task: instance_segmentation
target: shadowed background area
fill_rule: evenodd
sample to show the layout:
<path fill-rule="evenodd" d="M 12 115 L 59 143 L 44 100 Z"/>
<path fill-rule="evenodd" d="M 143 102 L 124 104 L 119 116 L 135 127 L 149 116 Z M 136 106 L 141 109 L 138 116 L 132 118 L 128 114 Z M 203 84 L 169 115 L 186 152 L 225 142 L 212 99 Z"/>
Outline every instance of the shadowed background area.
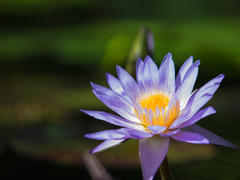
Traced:
<path fill-rule="evenodd" d="M 79 109 L 111 111 L 92 94 L 90 82 L 106 86 L 105 72 L 109 72 L 116 76 L 115 65 L 124 66 L 127 56 L 140 27 L 145 26 L 151 29 L 154 35 L 155 49 L 154 60 L 159 66 L 162 59 L 168 52 L 172 53 L 177 72 L 181 65 L 189 56 L 193 55 L 195 61 L 200 59 L 201 63 L 195 89 L 200 87 L 213 78 L 220 74 L 227 75 L 213 98 L 206 106 L 213 106 L 219 113 L 203 119 L 198 124 L 235 144 L 240 146 L 239 134 L 240 66 L 240 1 L 234 0 L 225 1 L 221 0 L 206 1 L 175 0 L 169 1 L 165 0 L 161 1 L 155 0 L 148 2 L 141 0 L 126 1 L 94 0 L 0 0 L 0 7 L 0 105 L 0 173 L 5 179 L 17 176 L 27 179 L 37 178 L 91 179 L 83 160 L 83 154 L 102 142 L 83 138 L 84 134 L 117 127 L 90 117 L 82 113 Z M 240 151 L 212 145 L 195 145 L 171 141 L 168 158 L 173 175 L 177 179 L 216 179 L 221 180 L 240 179 Z M 138 140 L 132 140 L 95 155 L 114 179 L 142 179 L 138 150 Z M 155 179 L 161 179 L 156 174 Z"/>

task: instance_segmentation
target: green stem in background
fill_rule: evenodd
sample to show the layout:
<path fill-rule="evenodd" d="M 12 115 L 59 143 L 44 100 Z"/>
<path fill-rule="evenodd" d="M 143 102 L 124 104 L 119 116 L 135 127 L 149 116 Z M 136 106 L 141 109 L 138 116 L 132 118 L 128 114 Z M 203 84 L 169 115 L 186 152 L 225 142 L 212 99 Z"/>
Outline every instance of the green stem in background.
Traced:
<path fill-rule="evenodd" d="M 125 70 L 129 72 L 132 77 L 135 77 L 135 71 L 137 59 L 140 57 L 140 58 L 144 59 L 146 55 L 148 55 L 152 58 L 155 58 L 153 57 L 154 45 L 152 32 L 149 29 L 145 27 L 141 27 L 136 37 L 135 38 L 131 48 L 128 55 L 125 66 Z"/>
<path fill-rule="evenodd" d="M 173 179 L 170 169 L 168 165 L 167 154 L 159 168 L 162 180 L 173 180 Z"/>

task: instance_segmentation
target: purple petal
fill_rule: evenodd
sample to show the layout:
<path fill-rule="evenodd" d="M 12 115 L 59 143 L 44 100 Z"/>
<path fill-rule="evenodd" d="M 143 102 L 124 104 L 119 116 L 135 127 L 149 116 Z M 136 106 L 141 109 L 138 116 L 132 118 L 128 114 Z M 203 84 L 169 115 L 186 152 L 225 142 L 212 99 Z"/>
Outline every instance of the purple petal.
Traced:
<path fill-rule="evenodd" d="M 139 120 L 137 119 L 132 106 L 131 106 L 127 103 L 121 99 L 120 99 L 118 95 L 112 96 L 109 95 L 103 92 L 97 92 L 93 90 L 93 92 L 97 97 L 97 98 L 101 101 L 107 106 L 118 114 L 126 119 L 130 119 L 134 121 L 139 122 Z"/>
<path fill-rule="evenodd" d="M 168 91 L 170 91 L 171 95 L 174 92 L 175 88 L 175 71 L 174 62 L 173 62 L 171 53 L 168 53 L 164 58 L 160 66 L 159 71 L 159 84 L 160 84 L 162 89 L 164 89 Z"/>
<path fill-rule="evenodd" d="M 214 144 L 228 147 L 236 149 L 240 149 L 237 146 L 230 142 L 209 131 L 201 127 L 196 124 L 194 124 L 186 128 L 188 131 L 195 132 L 202 135 L 207 138 L 210 142 L 212 144 Z"/>
<path fill-rule="evenodd" d="M 107 113 L 100 111 L 94 111 L 84 110 L 80 110 L 83 112 L 88 115 L 100 120 L 102 120 L 112 124 L 120 126 L 118 125 L 120 124 L 116 122 L 118 121 L 113 120 L 113 119 L 115 115 L 109 114 L 111 113 Z M 118 117 L 117 115 L 116 117 Z M 109 116 L 111 117 L 108 117 Z"/>
<path fill-rule="evenodd" d="M 141 124 L 139 123 L 137 123 L 133 121 L 128 120 L 118 116 L 108 113 L 100 111 L 96 111 L 80 110 L 83 112 L 97 119 L 102 120 L 115 125 L 131 128 L 135 129 L 139 128 L 141 129 L 143 128 Z"/>
<path fill-rule="evenodd" d="M 191 107 L 190 108 L 190 112 L 188 118 L 191 118 L 195 113 L 199 111 L 199 109 L 201 109 L 212 97 L 212 95 L 208 94 L 206 94 L 204 95 L 197 100 L 194 99 L 194 100 Z"/>
<path fill-rule="evenodd" d="M 189 119 L 200 109 L 212 98 L 212 95 L 208 94 L 205 94 L 201 97 L 196 99 L 198 91 L 197 89 L 191 96 L 187 102 L 187 103 L 184 108 L 181 112 L 179 116 L 182 117 L 187 115 L 187 117 L 180 119 L 182 121 L 179 121 L 179 119 L 175 121 L 172 125 L 174 124 L 175 125 L 170 128 L 175 128 L 177 127 L 184 122 Z"/>
<path fill-rule="evenodd" d="M 117 78 L 108 73 L 106 73 L 106 78 L 109 85 L 112 90 L 120 94 L 122 94 L 124 91 L 120 82 Z"/>
<path fill-rule="evenodd" d="M 211 80 L 199 89 L 197 94 L 196 98 L 198 98 L 205 94 L 208 94 L 213 95 L 215 93 L 219 86 L 221 81 L 223 80 L 224 76 L 222 73 L 221 75 L 220 75 L 215 78 Z"/>
<path fill-rule="evenodd" d="M 157 88 L 158 80 L 158 68 L 152 59 L 148 56 L 147 55 L 144 61 L 143 74 L 143 79 L 145 86 L 147 86 L 149 88 Z"/>
<path fill-rule="evenodd" d="M 103 140 L 108 140 L 125 139 L 130 138 L 130 137 L 126 131 L 125 127 L 120 129 L 112 130 L 106 130 L 94 133 L 89 134 L 85 134 L 85 136 L 84 137 L 92 139 Z"/>
<path fill-rule="evenodd" d="M 200 63 L 200 61 L 196 61 L 189 69 L 186 73 L 184 77 L 183 81 L 180 87 L 179 88 L 179 94 L 180 106 L 183 106 L 186 102 L 186 101 L 189 97 L 192 92 L 194 86 L 198 73 L 198 66 Z"/>
<path fill-rule="evenodd" d="M 96 153 L 102 151 L 106 149 L 117 145 L 123 142 L 124 141 L 126 140 L 124 139 L 120 139 L 118 140 L 107 140 L 102 143 L 90 151 L 90 153 Z"/>
<path fill-rule="evenodd" d="M 139 85 L 142 83 L 143 83 L 142 72 L 143 74 L 143 67 L 144 63 L 141 58 L 138 58 L 136 65 L 136 78 Z"/>
<path fill-rule="evenodd" d="M 130 105 L 131 106 L 132 106 L 132 102 L 126 95 L 126 93 L 123 97 L 121 94 L 117 93 L 110 89 L 103 86 L 98 85 L 91 82 L 92 88 L 97 92 L 101 92 L 110 96 L 115 96 L 124 101 L 125 103 Z"/>
<path fill-rule="evenodd" d="M 152 180 L 157 170 L 164 159 L 167 153 L 169 145 L 169 139 L 168 137 L 166 138 L 156 135 L 151 138 L 148 138 L 139 140 L 139 153 L 141 164 L 142 169 L 143 177 L 144 180 Z"/>
<path fill-rule="evenodd" d="M 109 85 L 112 90 L 119 94 L 123 96 L 127 99 L 129 100 L 125 92 L 124 91 L 122 86 L 119 80 L 115 77 L 108 73 L 106 73 L 106 78 Z"/>
<path fill-rule="evenodd" d="M 220 74 L 220 75 L 214 78 L 207 83 L 203 86 L 202 87 L 201 89 L 205 90 L 204 89 L 215 84 L 219 84 L 223 79 L 225 76 L 222 74 Z"/>
<path fill-rule="evenodd" d="M 159 134 L 165 131 L 167 127 L 163 126 L 155 125 L 151 126 L 146 127 L 151 131 L 151 132 L 155 134 Z"/>
<path fill-rule="evenodd" d="M 189 119 L 178 127 L 178 128 L 182 128 L 188 126 L 189 126 L 195 123 L 201 119 L 212 114 L 216 113 L 216 111 L 213 107 L 209 106 L 211 107 L 208 107 L 204 109 L 203 109 L 200 111 L 195 115 L 191 118 Z"/>
<path fill-rule="evenodd" d="M 150 132 L 145 132 L 132 129 L 126 129 L 126 130 L 129 134 L 130 137 L 136 139 L 140 139 L 149 138 L 153 136 L 155 134 L 148 133 Z"/>
<path fill-rule="evenodd" d="M 202 136 L 202 135 L 195 133 L 183 131 L 180 131 L 176 134 L 171 135 L 171 137 L 179 141 L 180 141 L 196 144 L 209 144 L 209 140 Z"/>
<path fill-rule="evenodd" d="M 160 135 L 160 136 L 165 137 L 167 137 L 177 133 L 181 130 L 179 129 L 170 129 L 165 132 L 161 134 Z"/>
<path fill-rule="evenodd" d="M 123 69 L 119 66 L 116 66 L 118 77 L 121 83 L 124 90 L 128 96 L 131 100 L 135 99 L 140 93 L 140 90 L 138 84 L 136 82 L 128 72 Z"/>
<path fill-rule="evenodd" d="M 190 56 L 183 64 L 180 69 L 176 79 L 176 84 L 175 93 L 178 89 L 180 85 L 181 87 L 181 85 L 183 81 L 183 77 L 184 79 L 185 74 L 190 67 L 193 63 L 193 56 Z"/>

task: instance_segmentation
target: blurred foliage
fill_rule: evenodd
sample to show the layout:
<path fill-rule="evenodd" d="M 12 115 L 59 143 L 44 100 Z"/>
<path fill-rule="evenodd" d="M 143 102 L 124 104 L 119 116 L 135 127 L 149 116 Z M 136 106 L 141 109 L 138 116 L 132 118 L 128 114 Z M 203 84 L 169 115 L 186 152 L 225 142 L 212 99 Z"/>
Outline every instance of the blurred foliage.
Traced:
<path fill-rule="evenodd" d="M 170 24 L 162 21 L 138 21 L 134 20 L 122 21 L 107 21 L 100 23 L 92 23 L 79 26 L 55 29 L 27 30 L 16 32 L 0 32 L 0 61 L 16 61 L 29 59 L 33 60 L 40 55 L 46 55 L 54 59 L 63 63 L 86 64 L 99 64 L 100 62 L 105 66 L 113 64 L 122 64 L 126 58 L 132 42 L 138 28 L 143 24 L 150 28 L 153 32 L 156 46 L 156 60 L 159 64 L 162 58 L 167 52 L 171 51 L 177 67 L 193 53 L 195 59 L 200 59 L 205 66 L 211 68 L 206 70 L 213 75 L 222 72 L 229 73 L 230 76 L 240 75 L 240 53 L 239 49 L 240 35 L 239 37 L 240 26 L 237 19 L 231 19 L 227 18 L 220 21 L 217 19 L 211 19 L 195 22 L 190 22 L 174 23 Z"/>

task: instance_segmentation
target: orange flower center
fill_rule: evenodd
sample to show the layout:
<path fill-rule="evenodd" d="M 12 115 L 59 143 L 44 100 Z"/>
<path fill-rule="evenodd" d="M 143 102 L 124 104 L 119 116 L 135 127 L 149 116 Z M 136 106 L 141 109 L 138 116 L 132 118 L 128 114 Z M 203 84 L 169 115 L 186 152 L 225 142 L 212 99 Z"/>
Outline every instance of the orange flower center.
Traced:
<path fill-rule="evenodd" d="M 139 118 L 143 125 L 147 126 L 156 125 L 169 127 L 175 120 L 178 116 L 180 112 L 179 107 L 179 102 L 177 101 L 173 103 L 170 103 L 170 98 L 164 94 L 153 94 L 151 95 L 146 95 L 141 98 L 138 99 L 138 106 L 136 106 L 135 111 L 136 116 Z"/>
<path fill-rule="evenodd" d="M 142 107 L 148 109 L 146 110 L 151 109 L 155 112 L 157 105 L 159 109 L 160 108 L 164 108 L 168 106 L 169 101 L 169 97 L 164 95 L 165 94 L 155 94 L 148 97 L 144 97 L 146 98 L 140 100 L 140 103 Z"/>

